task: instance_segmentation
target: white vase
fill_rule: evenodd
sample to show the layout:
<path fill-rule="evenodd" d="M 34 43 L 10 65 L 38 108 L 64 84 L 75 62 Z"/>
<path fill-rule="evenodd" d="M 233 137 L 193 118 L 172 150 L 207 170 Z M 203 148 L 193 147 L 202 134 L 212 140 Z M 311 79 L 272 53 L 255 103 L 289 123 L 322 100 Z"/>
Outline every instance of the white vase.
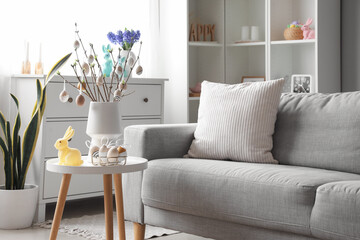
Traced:
<path fill-rule="evenodd" d="M 120 62 L 123 69 L 124 69 L 126 59 L 129 54 L 128 60 L 128 64 L 127 62 L 123 76 L 123 77 L 125 80 L 130 72 L 130 67 L 131 67 L 129 63 L 131 61 L 130 58 L 132 58 L 134 63 L 135 63 L 136 58 L 135 54 L 131 51 L 129 50 L 122 50 L 120 53 Z M 131 73 L 130 76 L 131 78 Z M 130 51 L 130 53 L 128 52 Z"/>
<path fill-rule="evenodd" d="M 6 190 L 4 185 L 0 185 L 0 229 L 20 229 L 27 228 L 31 226 L 35 215 L 37 205 L 38 197 L 38 186 L 34 185 L 25 185 L 25 188 L 21 190 Z"/>
<path fill-rule="evenodd" d="M 91 139 L 91 146 L 96 146 L 101 147 L 102 143 L 100 141 L 106 139 L 108 143 L 109 141 L 118 139 L 122 135 L 121 120 L 121 115 L 120 102 L 91 102 L 89 107 L 89 111 L 87 124 L 86 133 Z"/>

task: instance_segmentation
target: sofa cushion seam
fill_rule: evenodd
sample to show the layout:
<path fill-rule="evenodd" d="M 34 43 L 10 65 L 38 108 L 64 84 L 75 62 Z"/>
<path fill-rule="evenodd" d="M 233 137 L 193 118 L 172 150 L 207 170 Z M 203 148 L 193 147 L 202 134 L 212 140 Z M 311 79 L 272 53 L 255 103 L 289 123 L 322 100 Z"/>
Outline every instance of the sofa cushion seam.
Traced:
<path fill-rule="evenodd" d="M 254 181 L 243 179 L 241 180 L 244 182 L 255 183 L 259 183 L 264 184 L 268 186 L 270 186 L 274 185 L 280 187 L 288 187 L 290 186 L 294 188 L 298 188 L 307 189 L 309 190 L 316 189 L 320 186 L 322 185 L 322 184 L 318 186 L 313 186 L 295 185 L 283 185 L 271 183 L 264 182 Z M 217 175 L 212 173 L 206 174 L 203 173 L 190 170 L 185 171 L 187 172 L 194 173 L 198 175 L 209 176 L 209 175 L 218 177 L 223 175 Z M 169 170 L 173 171 L 182 172 L 181 170 L 177 169 L 171 169 L 154 166 L 151 166 L 151 168 L 156 168 L 162 170 Z M 237 177 L 231 176 L 226 176 L 227 178 L 238 179 Z"/>

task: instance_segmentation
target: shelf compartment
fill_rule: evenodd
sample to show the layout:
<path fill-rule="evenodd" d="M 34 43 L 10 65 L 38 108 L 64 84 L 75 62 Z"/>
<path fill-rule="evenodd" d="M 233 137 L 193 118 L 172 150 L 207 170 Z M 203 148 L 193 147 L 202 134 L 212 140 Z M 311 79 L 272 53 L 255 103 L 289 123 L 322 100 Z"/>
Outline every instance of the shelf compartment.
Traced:
<path fill-rule="evenodd" d="M 292 44 L 288 45 L 271 45 L 271 67 L 270 72 L 271 79 L 283 78 L 286 80 L 283 92 L 290 92 L 291 79 L 291 75 L 296 74 L 308 74 L 312 76 L 311 92 L 316 92 L 317 90 L 316 62 L 315 49 L 315 44 Z"/>
<path fill-rule="evenodd" d="M 189 9 L 188 36 L 188 40 L 190 36 L 191 24 L 194 24 L 196 29 L 197 24 L 215 24 L 215 40 L 219 43 L 224 43 L 224 0 L 221 1 L 217 0 L 196 0 L 194 1 L 189 1 Z"/>
<path fill-rule="evenodd" d="M 227 48 L 226 53 L 226 75 L 227 83 L 231 84 L 240 83 L 243 76 L 266 76 L 265 51 L 265 45 L 259 45 L 257 46 L 248 46 Z"/>
<path fill-rule="evenodd" d="M 188 42 L 188 44 L 190 47 L 223 47 L 223 44 L 217 42 L 213 42 L 197 41 L 199 42 L 195 41 L 192 41 Z"/>
<path fill-rule="evenodd" d="M 231 44 L 242 39 L 241 32 L 242 26 L 258 26 L 259 28 L 259 41 L 265 41 L 265 37 L 266 15 L 266 0 L 226 0 L 226 37 L 228 44 Z M 252 35 L 249 33 L 249 37 Z"/>
<path fill-rule="evenodd" d="M 311 24 L 311 28 L 316 28 L 317 24 L 316 20 L 317 18 L 316 14 L 317 4 L 317 0 L 270 0 L 270 15 L 271 13 L 270 20 L 270 27 L 271 41 L 284 40 L 284 30 L 288 27 L 286 26 L 294 21 L 299 21 L 304 24 L 308 18 L 313 18 L 313 23 Z M 317 29 L 314 30 L 317 31 Z"/>

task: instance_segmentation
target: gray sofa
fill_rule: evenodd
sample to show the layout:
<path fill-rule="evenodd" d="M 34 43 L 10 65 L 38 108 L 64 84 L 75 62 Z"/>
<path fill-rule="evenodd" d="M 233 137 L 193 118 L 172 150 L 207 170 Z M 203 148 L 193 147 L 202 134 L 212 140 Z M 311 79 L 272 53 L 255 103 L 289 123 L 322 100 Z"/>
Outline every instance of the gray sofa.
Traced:
<path fill-rule="evenodd" d="M 125 129 L 125 142 L 131 145 L 130 155 L 143 157 L 149 160 L 148 169 L 142 173 L 125 174 L 123 178 L 124 192 L 125 218 L 136 223 L 154 225 L 215 239 L 261 239 L 265 240 L 274 239 L 279 240 L 284 239 L 360 239 L 360 92 L 335 94 L 282 94 L 273 139 L 273 155 L 280 165 L 246 163 L 242 162 L 183 158 L 191 145 L 196 124 L 170 125 L 153 125 L 131 126 Z"/>

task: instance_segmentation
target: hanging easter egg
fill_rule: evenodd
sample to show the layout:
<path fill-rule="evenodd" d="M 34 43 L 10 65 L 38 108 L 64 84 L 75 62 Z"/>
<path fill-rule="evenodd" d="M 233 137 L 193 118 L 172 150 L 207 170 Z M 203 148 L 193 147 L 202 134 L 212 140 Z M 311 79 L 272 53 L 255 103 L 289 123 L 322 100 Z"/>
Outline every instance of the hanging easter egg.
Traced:
<path fill-rule="evenodd" d="M 82 84 L 82 89 L 83 91 L 86 90 L 86 84 L 83 80 L 82 82 L 81 86 Z M 77 85 L 77 89 L 80 90 L 80 86 L 81 87 L 79 82 Z"/>
<path fill-rule="evenodd" d="M 108 161 L 112 162 L 116 162 L 119 155 L 119 153 L 116 147 L 111 147 L 107 153 L 107 157 Z"/>
<path fill-rule="evenodd" d="M 89 64 L 93 63 L 94 59 L 94 57 L 91 53 L 88 57 L 88 62 Z"/>
<path fill-rule="evenodd" d="M 96 85 L 98 86 L 102 86 L 104 83 L 104 77 L 102 76 L 98 76 L 98 77 L 96 81 Z"/>
<path fill-rule="evenodd" d="M 122 94 L 120 90 L 118 88 L 116 91 L 115 89 L 114 96 L 114 101 L 120 101 L 121 97 L 121 93 Z"/>
<path fill-rule="evenodd" d="M 83 106 L 85 102 L 85 99 L 83 95 L 81 94 L 79 94 L 76 98 L 76 104 L 79 106 Z"/>
<path fill-rule="evenodd" d="M 80 46 L 80 44 L 78 40 L 75 40 L 73 45 L 74 47 L 74 49 L 78 49 Z"/>
<path fill-rule="evenodd" d="M 131 68 L 132 66 L 133 68 L 133 66 L 135 62 L 134 58 L 130 57 L 129 56 L 128 63 Z"/>
<path fill-rule="evenodd" d="M 116 68 L 116 73 L 120 75 L 122 74 L 123 70 L 121 66 L 119 64 Z"/>
<path fill-rule="evenodd" d="M 123 81 L 122 81 L 119 86 L 120 89 L 122 90 L 126 90 L 127 88 L 127 84 Z"/>
<path fill-rule="evenodd" d="M 64 90 L 60 93 L 59 98 L 59 99 L 62 103 L 66 103 L 68 101 L 69 97 L 69 95 L 66 90 Z"/>
<path fill-rule="evenodd" d="M 82 64 L 82 68 L 87 76 L 88 73 L 89 75 L 90 69 L 89 65 L 85 62 Z"/>
<path fill-rule="evenodd" d="M 136 74 L 139 75 L 141 75 L 143 71 L 143 70 L 142 66 L 139 65 L 136 70 Z"/>

